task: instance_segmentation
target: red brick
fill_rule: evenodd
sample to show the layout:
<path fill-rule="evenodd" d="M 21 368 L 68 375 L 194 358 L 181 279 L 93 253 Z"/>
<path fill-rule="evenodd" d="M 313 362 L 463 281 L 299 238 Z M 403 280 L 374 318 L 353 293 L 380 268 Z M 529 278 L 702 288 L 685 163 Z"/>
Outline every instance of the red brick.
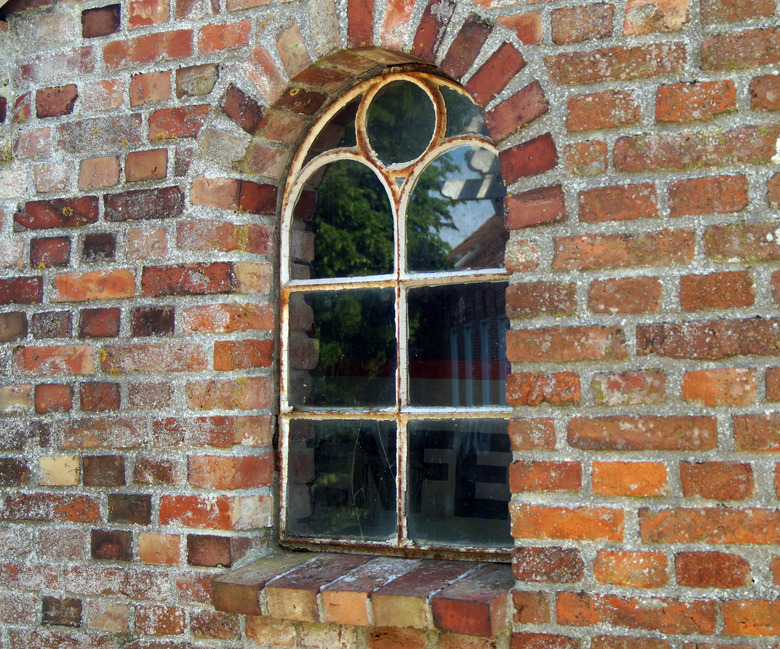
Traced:
<path fill-rule="evenodd" d="M 35 386 L 34 404 L 36 413 L 43 414 L 54 412 L 70 412 L 72 405 L 72 385 L 50 384 L 40 384 Z"/>
<path fill-rule="evenodd" d="M 512 362 L 565 362 L 589 360 L 617 360 L 625 358 L 628 354 L 624 333 L 618 326 L 586 326 L 554 327 L 537 329 L 513 330 L 507 332 L 507 358 Z"/>
<path fill-rule="evenodd" d="M 30 474 L 29 467 L 25 461 L 14 458 L 0 458 L 0 486 L 5 487 L 22 485 L 28 483 Z"/>
<path fill-rule="evenodd" d="M 356 48 L 365 47 L 371 44 L 373 40 L 374 4 L 373 0 L 350 0 L 347 7 L 348 33 L 347 41 L 349 48 Z"/>
<path fill-rule="evenodd" d="M 67 266 L 70 262 L 70 256 L 71 242 L 69 237 L 48 237 L 31 239 L 30 244 L 30 265 L 34 268 L 56 267 Z"/>
<path fill-rule="evenodd" d="M 649 277 L 627 278 L 604 280 L 595 280 L 588 286 L 588 308 L 595 313 L 627 313 L 632 314 L 657 312 L 661 307 L 662 285 L 658 279 Z"/>
<path fill-rule="evenodd" d="M 780 125 L 762 125 L 744 127 L 727 130 L 719 129 L 670 133 L 666 134 L 623 137 L 616 141 L 614 151 L 614 164 L 617 171 L 630 172 L 653 170 L 675 170 L 698 169 L 704 167 L 746 164 L 767 164 L 775 153 L 775 141 L 780 132 Z"/>
<path fill-rule="evenodd" d="M 655 185 L 651 183 L 630 185 L 601 187 L 579 192 L 579 216 L 581 221 L 588 223 L 629 220 L 639 218 L 659 218 Z"/>
<path fill-rule="evenodd" d="M 197 35 L 197 43 L 199 54 L 209 54 L 227 49 L 235 49 L 249 45 L 249 40 L 251 28 L 251 20 L 245 19 L 233 23 L 209 25 L 200 28 Z"/>
<path fill-rule="evenodd" d="M 597 140 L 577 143 L 566 145 L 564 149 L 564 157 L 567 172 L 579 176 L 593 176 L 605 173 L 608 167 L 607 158 L 607 146 L 605 142 Z"/>
<path fill-rule="evenodd" d="M 143 495 L 119 493 L 120 494 L 109 494 L 107 499 L 108 509 L 108 522 L 114 523 L 127 524 L 150 525 L 152 513 L 150 495 Z"/>
<path fill-rule="evenodd" d="M 160 109 L 152 113 L 149 117 L 149 141 L 162 141 L 182 138 L 197 137 L 211 107 L 206 104 L 181 107 Z"/>
<path fill-rule="evenodd" d="M 40 312 L 33 315 L 32 322 L 32 334 L 36 339 L 47 338 L 70 338 L 72 335 L 72 318 L 70 312 L 66 311 L 57 311 L 53 312 Z M 25 324 L 25 333 L 26 335 L 26 321 Z"/>
<path fill-rule="evenodd" d="M 611 416 L 588 419 L 582 418 L 571 419 L 568 426 L 567 436 L 569 444 L 576 448 L 591 450 L 705 450 L 717 448 L 717 423 L 715 417 L 677 416 Z"/>
<path fill-rule="evenodd" d="M 632 371 L 602 374 L 594 375 L 592 382 L 592 389 L 595 405 L 608 407 L 623 406 L 646 405 L 666 402 L 665 387 L 666 376 L 664 372 L 657 371 Z"/>
<path fill-rule="evenodd" d="M 175 314 L 174 307 L 170 306 L 155 306 L 153 307 L 140 307 L 133 310 L 131 314 L 131 332 L 133 336 L 140 337 L 145 337 L 159 335 L 170 335 L 174 333 L 175 323 Z"/>
<path fill-rule="evenodd" d="M 152 102 L 165 101 L 171 98 L 171 71 L 163 72 L 151 72 L 144 74 L 136 74 L 131 77 L 130 86 L 130 100 L 131 106 L 135 106 Z"/>
<path fill-rule="evenodd" d="M 202 610 L 204 611 L 192 611 L 190 615 L 190 629 L 193 636 L 198 638 L 217 639 L 226 639 L 239 638 L 241 629 L 240 621 L 238 616 L 218 611 Z"/>
<path fill-rule="evenodd" d="M 465 88 L 480 107 L 484 107 L 525 67 L 526 63 L 520 52 L 508 43 L 503 43 L 472 76 L 466 84 Z"/>
<path fill-rule="evenodd" d="M 125 485 L 125 464 L 123 456 L 113 455 L 100 456 L 98 455 L 88 455 L 83 458 L 83 482 L 84 486 L 121 486 Z"/>
<path fill-rule="evenodd" d="M 595 580 L 601 583 L 636 588 L 657 588 L 665 585 L 669 579 L 667 571 L 667 560 L 664 554 L 659 552 L 618 551 L 600 550 L 594 562 L 593 568 Z"/>
<path fill-rule="evenodd" d="M 593 462 L 592 487 L 594 494 L 610 496 L 622 496 L 641 497 L 667 495 L 668 491 L 668 480 L 666 466 L 659 462 Z"/>
<path fill-rule="evenodd" d="M 104 347 L 101 356 L 102 370 L 108 372 L 188 372 L 198 370 L 207 369 L 208 365 L 206 346 L 196 343 L 171 342 L 169 343 L 151 343 L 145 344 L 137 343 L 117 344 Z"/>
<path fill-rule="evenodd" d="M 540 12 L 536 11 L 499 16 L 495 17 L 498 23 L 514 32 L 520 42 L 526 45 L 533 45 L 540 42 L 543 37 L 542 17 Z"/>
<path fill-rule="evenodd" d="M 623 81 L 669 75 L 681 71 L 686 61 L 686 47 L 679 43 L 660 43 L 631 47 L 617 47 L 552 55 L 544 59 L 553 81 L 561 85 L 580 85 L 612 80 Z"/>
<path fill-rule="evenodd" d="M 327 95 L 321 92 L 299 88 L 291 88 L 280 97 L 275 103 L 275 107 L 281 109 L 307 116 L 314 115 L 323 105 L 327 99 Z"/>
<path fill-rule="evenodd" d="M 651 354 L 673 358 L 684 358 L 713 360 L 742 355 L 777 355 L 780 351 L 780 342 L 777 338 L 777 331 L 780 321 L 752 319 L 744 321 L 734 320 L 720 320 L 698 321 L 681 324 L 662 323 L 637 326 L 637 353 L 641 356 Z"/>
<path fill-rule="evenodd" d="M 576 132 L 614 128 L 635 124 L 641 120 L 641 108 L 634 94 L 628 91 L 604 91 L 586 95 L 574 95 L 568 99 L 566 124 L 569 131 Z"/>
<path fill-rule="evenodd" d="M 174 461 L 148 457 L 141 457 L 136 460 L 133 469 L 133 481 L 139 484 L 164 485 L 173 485 L 178 484 L 178 470 L 177 465 Z"/>
<path fill-rule="evenodd" d="M 68 522 L 81 523 L 95 523 L 101 520 L 100 509 L 98 500 L 89 496 L 49 493 L 12 493 L 4 497 L 3 519 L 8 521 L 19 520 Z"/>
<path fill-rule="evenodd" d="M 129 115 L 115 115 L 111 117 L 102 117 L 62 123 L 58 128 L 58 147 L 71 153 L 92 154 L 96 151 L 104 151 L 126 146 L 140 142 L 142 138 L 141 126 L 142 122 L 141 115 L 137 114 Z"/>
<path fill-rule="evenodd" d="M 530 538 L 543 539 L 564 539 L 586 541 L 602 541 L 621 542 L 624 538 L 624 510 L 617 508 L 586 506 L 564 507 L 524 504 L 511 502 L 509 506 L 510 510 L 512 536 L 516 539 Z"/>
<path fill-rule="evenodd" d="M 80 226 L 95 223 L 98 218 L 98 207 L 97 196 L 83 196 L 77 199 L 56 199 L 44 201 L 32 201 L 26 203 L 21 211 L 14 215 L 14 223 L 25 228 L 34 230 L 41 229 Z"/>
<path fill-rule="evenodd" d="M 512 449 L 516 451 L 532 450 L 537 449 L 551 449 L 555 448 L 556 437 L 555 435 L 554 420 L 550 419 L 513 419 L 509 421 L 508 432 Z"/>
<path fill-rule="evenodd" d="M 74 565 L 65 569 L 65 580 L 68 591 L 89 595 L 103 595 L 124 596 L 130 599 L 161 601 L 166 599 L 169 592 L 169 576 L 163 572 L 105 566 Z"/>
<path fill-rule="evenodd" d="M 141 532 L 139 535 L 138 547 L 139 545 L 139 557 L 142 562 L 147 564 L 168 565 L 178 565 L 180 562 L 180 536 L 178 535 Z"/>
<path fill-rule="evenodd" d="M 743 500 L 751 497 L 755 490 L 752 467 L 748 464 L 733 462 L 680 462 L 680 476 L 684 496 L 718 500 Z"/>
<path fill-rule="evenodd" d="M 134 448 L 144 445 L 146 441 L 145 427 L 139 419 L 131 417 L 120 417 L 113 413 L 104 417 L 94 417 L 68 420 L 67 425 L 63 425 L 60 430 L 61 440 L 61 446 L 66 449 L 123 448 Z"/>
<path fill-rule="evenodd" d="M 120 27 L 120 5 L 116 4 L 98 8 L 85 10 L 81 13 L 82 31 L 82 37 L 89 38 L 103 36 L 119 31 Z"/>
<path fill-rule="evenodd" d="M 161 188 L 134 190 L 104 196 L 105 210 L 105 220 L 112 222 L 137 221 L 141 220 L 175 218 L 183 213 L 183 193 L 180 187 L 175 186 Z"/>
<path fill-rule="evenodd" d="M 183 635 L 186 625 L 186 616 L 184 608 L 156 605 L 140 605 L 135 608 L 135 627 L 137 632 L 144 635 L 160 636 Z"/>
<path fill-rule="evenodd" d="M 727 22 L 736 22 L 766 16 L 773 16 L 776 9 L 773 0 L 702 0 L 700 10 L 702 23 L 706 25 Z"/>
<path fill-rule="evenodd" d="M 508 195 L 505 199 L 505 221 L 506 227 L 513 230 L 531 226 L 562 221 L 566 218 L 565 199 L 561 185 L 553 185 Z"/>
<path fill-rule="evenodd" d="M 150 180 L 158 180 L 166 177 L 167 169 L 168 153 L 167 149 L 153 149 L 155 150 L 133 152 L 128 154 L 125 161 L 125 169 L 126 181 L 131 182 Z"/>
<path fill-rule="evenodd" d="M 71 272 L 58 274 L 54 279 L 54 294 L 53 301 L 58 302 L 72 301 L 77 302 L 131 297 L 135 295 L 135 278 L 133 272 L 129 270 L 116 270 L 114 271 L 103 271 Z"/>
<path fill-rule="evenodd" d="M 218 371 L 229 371 L 239 369 L 251 369 L 261 367 L 270 367 L 273 362 L 273 355 L 275 348 L 275 340 L 266 340 L 247 339 L 238 341 L 219 341 L 214 344 L 214 369 Z"/>
<path fill-rule="evenodd" d="M 119 80 L 111 79 L 103 81 L 94 81 L 82 84 L 81 105 L 85 111 L 105 111 L 123 108 L 125 104 L 125 97 L 127 90 L 127 83 L 123 80 Z"/>
<path fill-rule="evenodd" d="M 160 382 L 139 382 L 135 383 L 130 383 L 128 387 L 128 402 L 127 406 L 132 409 L 147 409 L 159 411 L 161 409 L 167 408 L 173 406 L 174 388 L 170 383 Z"/>
<path fill-rule="evenodd" d="M 232 528 L 232 515 L 230 510 L 232 501 L 229 497 L 221 496 L 180 495 L 182 496 L 164 495 L 160 500 L 159 520 L 161 525 L 182 525 L 187 527 L 228 530 Z"/>
<path fill-rule="evenodd" d="M 217 380 L 191 381 L 185 385 L 185 396 L 189 407 L 200 410 L 211 409 L 246 410 L 268 408 L 273 400 L 273 382 L 267 377 L 247 377 L 242 379 L 230 380 Z"/>
<path fill-rule="evenodd" d="M 571 637 L 540 633 L 513 633 L 511 637 L 510 649 L 580 649 L 580 640 Z"/>
<path fill-rule="evenodd" d="M 198 488 L 221 489 L 245 489 L 257 487 L 270 486 L 272 482 L 275 460 L 274 456 L 270 454 L 238 457 L 208 456 L 190 456 L 188 462 L 188 479 L 191 486 Z"/>
<path fill-rule="evenodd" d="M 541 85 L 538 81 L 534 81 L 500 103 L 484 114 L 485 122 L 494 141 L 498 142 L 512 134 L 519 131 L 524 127 L 547 113 L 549 108 L 547 100 Z"/>
<path fill-rule="evenodd" d="M 515 612 L 513 616 L 513 621 L 517 624 L 543 624 L 550 622 L 550 605 L 548 593 L 536 592 L 532 592 L 513 590 L 511 594 Z"/>
<path fill-rule="evenodd" d="M 44 625 L 52 625 L 74 627 L 79 628 L 82 624 L 82 604 L 81 600 L 74 598 L 61 598 L 49 596 L 42 597 L 42 616 L 41 623 Z"/>
<path fill-rule="evenodd" d="M 758 111 L 775 111 L 780 110 L 780 75 L 770 74 L 753 78 L 750 84 L 750 104 L 751 110 Z"/>
<path fill-rule="evenodd" d="M 661 122 L 685 122 L 711 119 L 720 114 L 736 110 L 736 90 L 733 82 L 729 80 L 710 81 L 712 82 L 682 83 L 663 85 L 658 88 L 656 96 L 656 121 Z"/>
<path fill-rule="evenodd" d="M 207 95 L 211 92 L 215 85 L 218 78 L 218 69 L 217 64 L 211 63 L 180 68 L 176 70 L 175 82 L 176 94 L 177 98 L 191 97 Z"/>
<path fill-rule="evenodd" d="M 690 16 L 689 7 L 689 0 L 628 0 L 625 8 L 623 28 L 625 35 L 631 35 L 646 34 L 660 32 L 680 31 L 688 21 Z"/>
<path fill-rule="evenodd" d="M 721 604 L 721 609 L 724 621 L 723 634 L 728 635 L 743 635 L 777 637 L 780 632 L 780 601 L 774 600 L 760 600 L 726 601 Z"/>
<path fill-rule="evenodd" d="M 736 555 L 719 552 L 680 552 L 675 555 L 675 567 L 678 585 L 701 588 L 737 588 L 750 585 L 750 563 L 743 558 Z"/>
<path fill-rule="evenodd" d="M 767 401 L 780 401 L 780 367 L 767 367 L 765 381 L 766 387 L 765 392 Z"/>
<path fill-rule="evenodd" d="M 570 7 L 554 10 L 551 17 L 552 39 L 555 44 L 568 44 L 606 38 L 612 35 L 613 29 L 613 17 L 614 9 L 611 4 L 600 3 L 591 5 Z"/>
<path fill-rule="evenodd" d="M 188 29 L 181 29 L 172 31 L 162 32 L 121 40 L 109 42 L 104 47 L 104 61 L 108 70 L 132 68 L 147 63 L 169 61 L 193 55 L 193 31 Z"/>
<path fill-rule="evenodd" d="M 173 295 L 194 295 L 224 293 L 233 293 L 236 287 L 236 279 L 232 263 L 222 262 L 200 263 L 183 264 L 179 266 L 170 266 L 144 267 L 142 277 L 142 292 L 144 296 L 158 297 Z"/>
<path fill-rule="evenodd" d="M 367 645 L 368 649 L 427 649 L 429 645 L 425 631 L 407 628 L 381 627 L 371 629 L 367 635 Z"/>
<path fill-rule="evenodd" d="M 506 292 L 506 306 L 507 316 L 511 318 L 527 317 L 541 315 L 559 315 L 572 314 L 576 309 L 575 286 L 569 283 L 544 282 L 540 281 L 509 285 Z"/>
<path fill-rule="evenodd" d="M 721 261 L 764 261 L 780 259 L 780 244 L 775 238 L 776 223 L 772 222 L 765 223 L 742 223 L 708 226 L 704 233 L 704 248 L 706 257 Z"/>
<path fill-rule="evenodd" d="M 686 263 L 693 259 L 695 242 L 693 230 L 687 228 L 678 230 L 662 230 L 639 235 L 619 234 L 592 234 L 568 237 L 554 237 L 555 250 L 552 268 L 557 271 L 628 267 L 639 266 L 665 266 Z"/>
<path fill-rule="evenodd" d="M 80 402 L 81 410 L 98 412 L 105 411 L 114 411 L 120 409 L 120 389 L 118 383 L 107 383 L 82 383 L 80 387 Z"/>
<path fill-rule="evenodd" d="M 103 156 L 105 157 L 92 158 L 81 161 L 78 182 L 79 189 L 84 190 L 98 189 L 117 185 L 120 177 L 120 168 L 118 156 Z"/>
<path fill-rule="evenodd" d="M 248 133 L 254 133 L 263 115 L 263 108 L 253 99 L 231 84 L 225 94 L 222 104 L 222 111 L 237 124 Z"/>
<path fill-rule="evenodd" d="M 276 65 L 275 61 L 262 44 L 258 44 L 245 60 L 243 68 L 250 80 L 254 83 L 261 95 L 266 101 L 268 105 L 274 104 L 287 86 L 287 82 L 283 73 Z"/>
<path fill-rule="evenodd" d="M 529 373 L 512 373 L 507 376 L 506 394 L 507 402 L 511 405 L 536 406 L 542 403 L 547 403 L 553 405 L 578 404 L 581 396 L 579 376 L 575 373 L 571 372 L 554 373 L 549 375 Z"/>
<path fill-rule="evenodd" d="M 27 325 L 27 317 L 25 313 L 17 311 L 0 314 L 0 342 L 11 342 L 26 337 L 28 328 Z M 35 337 L 35 330 L 33 334 Z"/>
<path fill-rule="evenodd" d="M 19 159 L 43 158 L 49 155 L 52 148 L 51 130 L 48 126 L 43 128 L 31 129 L 18 132 L 14 144 L 14 153 Z"/>
<path fill-rule="evenodd" d="M 711 601 L 700 601 L 686 602 L 671 598 L 630 598 L 611 595 L 599 595 L 583 593 L 561 593 L 558 598 L 556 609 L 556 618 L 559 624 L 582 626 L 594 626 L 601 623 L 625 628 L 650 630 L 667 634 L 696 634 L 710 635 L 715 632 L 717 617 L 717 604 Z"/>
<path fill-rule="evenodd" d="M 746 177 L 742 175 L 718 176 L 681 180 L 670 183 L 668 192 L 669 196 L 669 207 L 671 216 L 679 216 L 696 214 L 729 213 L 741 211 L 748 205 L 748 185 Z"/>
<path fill-rule="evenodd" d="M 504 183 L 510 184 L 522 178 L 540 174 L 555 167 L 558 161 L 557 149 L 550 133 L 546 133 L 533 139 L 499 152 L 499 160 Z"/>
<path fill-rule="evenodd" d="M 431 62 L 435 61 L 437 52 L 456 7 L 456 0 L 442 0 L 438 2 L 429 2 L 426 6 L 420 19 L 416 33 L 412 41 L 411 54 Z"/>
<path fill-rule="evenodd" d="M 721 369 L 688 371 L 683 377 L 681 397 L 684 401 L 698 402 L 710 406 L 741 406 L 748 405 L 754 402 L 756 397 L 756 371 L 752 369 L 728 368 Z"/>
<path fill-rule="evenodd" d="M 478 53 L 484 45 L 491 32 L 491 24 L 475 14 L 470 14 L 466 19 L 448 50 L 441 64 L 441 69 L 454 78 L 459 80 L 468 72 L 475 60 Z M 359 11 L 363 11 L 362 22 L 363 27 L 362 34 L 365 46 L 371 41 L 373 24 L 373 20 L 370 15 L 365 15 L 366 9 L 353 9 L 353 5 L 368 6 L 354 0 L 350 4 L 350 16 Z M 496 141 L 503 139 L 495 136 Z"/>
<path fill-rule="evenodd" d="M 580 491 L 582 486 L 582 470 L 579 462 L 547 461 L 516 461 L 510 467 L 509 481 L 511 493 L 536 492 L 569 492 L 576 493 Z"/>
<path fill-rule="evenodd" d="M 750 29 L 726 34 L 709 36 L 701 44 L 701 65 L 703 70 L 727 70 L 740 69 L 780 63 L 780 27 Z"/>
<path fill-rule="evenodd" d="M 640 533 L 643 543 L 685 543 L 728 544 L 777 544 L 780 540 L 780 511 L 767 509 L 749 508 L 738 509 L 720 506 L 701 508 L 675 508 L 658 511 L 642 508 L 639 513 Z"/>
<path fill-rule="evenodd" d="M 50 376 L 64 374 L 89 374 L 94 372 L 95 366 L 93 360 L 91 347 L 87 345 L 59 345 L 55 346 L 36 347 L 32 346 L 18 349 L 15 354 L 15 366 L 20 375 L 28 375 Z"/>
<path fill-rule="evenodd" d="M 225 252 L 239 251 L 267 255 L 272 254 L 275 237 L 275 232 L 272 226 L 257 224 L 237 224 L 223 221 L 207 220 L 200 220 L 177 223 L 177 247 L 187 250 L 195 250 L 206 251 L 215 250 Z"/>
<path fill-rule="evenodd" d="M 71 114 L 78 96 L 78 90 L 76 84 L 70 84 L 65 86 L 46 88 L 37 91 L 36 96 L 36 114 L 38 118 L 43 118 L 59 116 Z"/>
<path fill-rule="evenodd" d="M 115 337 L 119 335 L 120 321 L 120 309 L 116 307 L 111 308 L 97 309 L 83 309 L 80 314 L 79 337 L 83 338 L 88 337 Z"/>
<path fill-rule="evenodd" d="M 228 333 L 236 331 L 255 331 L 272 330 L 274 326 L 273 308 L 269 305 L 258 305 L 254 303 L 221 303 L 210 305 L 198 305 L 184 308 L 182 330 L 186 332 L 197 332 Z"/>

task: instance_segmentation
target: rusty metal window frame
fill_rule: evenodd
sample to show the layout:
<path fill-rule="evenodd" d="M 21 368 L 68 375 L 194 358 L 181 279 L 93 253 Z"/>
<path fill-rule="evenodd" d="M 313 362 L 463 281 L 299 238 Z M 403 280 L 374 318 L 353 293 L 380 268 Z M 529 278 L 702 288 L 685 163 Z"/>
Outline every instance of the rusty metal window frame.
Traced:
<path fill-rule="evenodd" d="M 445 152 L 464 145 L 483 147 L 497 155 L 498 151 L 490 138 L 479 134 L 446 136 L 446 108 L 442 94 L 435 88 L 446 87 L 472 100 L 460 86 L 444 78 L 425 72 L 389 72 L 357 85 L 334 102 L 318 119 L 305 138 L 294 159 L 287 180 L 282 209 L 280 259 L 280 436 L 280 542 L 287 547 L 314 548 L 341 551 L 369 551 L 402 556 L 428 556 L 477 559 L 509 560 L 509 548 L 488 548 L 460 546 L 422 545 L 409 539 L 406 530 L 405 496 L 407 489 L 407 422 L 423 419 L 508 419 L 513 409 L 507 406 L 422 407 L 409 405 L 407 318 L 407 293 L 411 288 L 508 281 L 509 274 L 505 268 L 412 272 L 406 271 L 405 211 L 417 179 L 429 163 Z M 395 540 L 390 542 L 363 541 L 359 542 L 286 536 L 289 441 L 290 422 L 294 420 L 358 420 L 367 419 L 393 421 L 397 424 L 396 497 L 398 528 Z M 396 405 L 388 408 L 330 408 L 294 406 L 288 402 L 290 371 L 287 355 L 290 327 L 290 298 L 297 293 L 335 290 L 340 288 L 392 288 L 395 293 L 395 328 L 398 351 L 396 375 Z M 295 236 L 294 208 L 309 178 L 318 170 L 337 160 L 355 160 L 368 165 L 377 173 L 389 197 L 393 215 L 394 243 L 394 273 L 364 277 L 308 279 L 296 279 L 290 250 Z M 436 115 L 434 135 L 425 152 L 409 163 L 384 165 L 370 147 L 367 134 L 367 107 L 378 92 L 394 81 L 408 81 L 423 89 L 433 103 Z M 311 158 L 309 151 L 324 127 L 347 105 L 362 96 L 355 120 L 357 147 L 328 150 Z"/>

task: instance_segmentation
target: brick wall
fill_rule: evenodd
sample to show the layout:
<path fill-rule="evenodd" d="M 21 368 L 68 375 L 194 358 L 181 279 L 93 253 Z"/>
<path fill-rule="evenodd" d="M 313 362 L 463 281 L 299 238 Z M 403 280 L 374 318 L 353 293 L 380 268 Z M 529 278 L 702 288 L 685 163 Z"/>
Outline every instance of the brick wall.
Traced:
<path fill-rule="evenodd" d="M 780 632 L 780 269 L 780 154 L 780 33 L 776 0 L 618 0 L 585 4 L 564 0 L 339 0 L 127 0 L 117 3 L 10 0 L 0 37 L 0 648 L 350 647 L 687 648 L 725 645 L 769 649 Z M 511 439 L 516 458 L 511 470 L 514 585 L 505 628 L 496 640 L 408 629 L 295 623 L 216 611 L 211 604 L 211 579 L 274 546 L 275 484 L 278 215 L 290 158 L 316 115 L 344 90 L 392 65 L 430 63 L 462 83 L 484 110 L 508 186 L 506 266 L 514 273 L 508 293 Z"/>

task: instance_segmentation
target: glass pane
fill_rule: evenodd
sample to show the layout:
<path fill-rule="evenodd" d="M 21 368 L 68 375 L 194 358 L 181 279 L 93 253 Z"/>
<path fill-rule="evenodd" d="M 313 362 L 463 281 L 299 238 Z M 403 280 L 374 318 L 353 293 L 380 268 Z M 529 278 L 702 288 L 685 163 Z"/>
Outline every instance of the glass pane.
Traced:
<path fill-rule="evenodd" d="M 506 283 L 478 283 L 413 289 L 409 291 L 408 302 L 410 404 L 414 406 L 472 406 L 505 404 L 505 385 L 509 366 L 505 359 L 504 342 L 508 321 L 505 314 L 505 297 Z"/>
<path fill-rule="evenodd" d="M 320 153 L 337 148 L 350 148 L 356 146 L 355 116 L 362 97 L 358 97 L 349 103 L 335 115 L 321 131 L 311 146 L 304 164 Z"/>
<path fill-rule="evenodd" d="M 290 306 L 291 329 L 297 326 L 307 334 L 291 335 L 288 354 L 290 373 L 289 397 L 290 405 L 324 407 L 372 407 L 391 406 L 395 404 L 396 343 L 394 317 L 394 294 L 392 289 L 367 289 L 363 290 L 313 292 L 295 295 Z M 303 323 L 297 323 L 297 318 L 305 319 Z"/>
<path fill-rule="evenodd" d="M 435 125 L 435 111 L 429 96 L 417 85 L 404 81 L 398 81 L 387 85 L 374 97 L 368 111 L 367 120 L 367 132 L 370 145 L 381 161 L 388 165 L 410 161 L 418 157 L 425 151 L 433 136 Z"/>
<path fill-rule="evenodd" d="M 420 176 L 408 205 L 406 218 L 407 236 L 408 271 L 428 271 L 454 269 L 483 269 L 504 267 L 504 249 L 508 236 L 503 219 L 503 201 L 505 191 L 496 155 L 490 150 L 476 146 L 461 146 L 446 152 L 432 161 Z"/>
<path fill-rule="evenodd" d="M 293 536 L 363 540 L 386 540 L 396 535 L 396 431 L 394 422 L 378 421 L 307 421 L 295 420 L 290 423 L 288 481 L 287 532 Z"/>
<path fill-rule="evenodd" d="M 325 166 L 316 196 L 316 205 L 311 221 L 314 237 L 314 258 L 312 262 L 312 278 L 350 277 L 392 273 L 393 269 L 393 223 L 391 207 L 387 193 L 373 170 L 357 161 L 339 160 Z M 303 192 L 299 201 L 312 201 L 311 193 Z"/>
<path fill-rule="evenodd" d="M 458 545 L 478 545 L 484 547 L 512 547 L 508 509 L 510 495 L 508 483 L 508 469 L 512 458 L 505 420 L 462 420 L 413 421 L 409 423 L 408 529 L 410 538 L 421 543 L 442 543 Z"/>
<path fill-rule="evenodd" d="M 489 135 L 480 109 L 469 98 L 462 94 L 446 87 L 440 87 L 445 102 L 447 113 L 447 120 L 446 137 L 462 135 L 473 134 Z"/>

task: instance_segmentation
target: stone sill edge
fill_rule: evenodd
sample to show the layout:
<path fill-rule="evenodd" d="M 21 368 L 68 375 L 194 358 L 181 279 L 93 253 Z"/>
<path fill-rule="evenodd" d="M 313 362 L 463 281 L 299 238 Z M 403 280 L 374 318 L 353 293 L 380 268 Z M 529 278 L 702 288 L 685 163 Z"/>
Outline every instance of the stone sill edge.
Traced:
<path fill-rule="evenodd" d="M 447 606 L 425 616 L 427 620 L 426 624 L 385 621 L 375 626 L 409 628 L 494 638 L 510 626 L 507 619 L 508 598 L 514 584 L 511 566 L 503 564 L 463 562 L 464 567 L 470 567 L 444 585 L 432 578 L 424 599 L 420 597 L 419 588 L 406 594 L 401 591 L 394 596 L 401 600 L 415 600 L 430 611 L 434 595 Z M 293 574 L 306 578 L 307 566 L 344 555 L 320 553 L 280 551 L 223 574 L 212 582 L 212 604 L 216 610 L 234 614 L 269 617 L 281 620 L 314 623 L 343 624 L 327 618 L 320 604 L 318 618 L 288 612 L 284 615 L 271 615 L 265 596 L 265 587 L 278 578 Z M 453 562 L 429 559 L 402 559 L 424 572 Z M 319 600 L 321 589 L 336 580 L 332 578 L 317 585 L 315 594 Z M 487 578 L 475 578 L 482 568 L 490 572 Z M 462 590 L 450 597 L 442 597 L 457 586 Z M 362 594 L 370 601 L 373 593 L 369 591 Z M 351 570 L 345 570 L 341 577 L 349 574 Z M 381 559 L 372 555 L 368 560 Z M 301 591 L 310 590 L 311 584 Z"/>

